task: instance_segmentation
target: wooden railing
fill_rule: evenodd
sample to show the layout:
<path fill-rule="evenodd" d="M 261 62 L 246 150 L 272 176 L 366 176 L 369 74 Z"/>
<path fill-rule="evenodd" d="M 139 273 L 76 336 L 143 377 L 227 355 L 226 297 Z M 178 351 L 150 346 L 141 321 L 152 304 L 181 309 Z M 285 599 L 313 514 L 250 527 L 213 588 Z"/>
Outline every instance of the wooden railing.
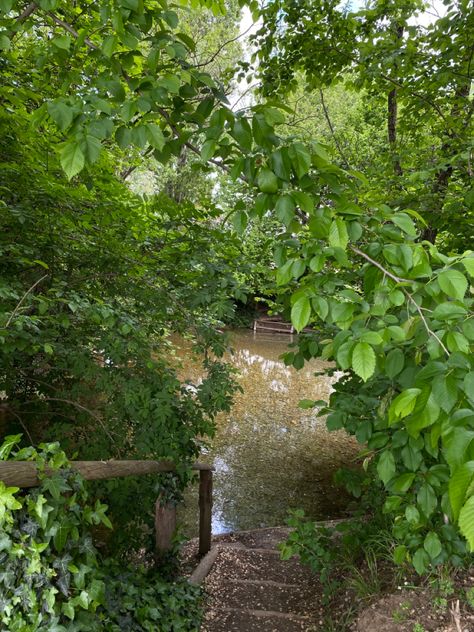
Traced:
<path fill-rule="evenodd" d="M 115 460 L 107 461 L 70 461 L 70 467 L 78 472 L 87 480 L 96 480 L 136 475 L 141 475 L 174 471 L 177 467 L 170 461 L 132 460 L 121 461 Z M 213 467 L 207 464 L 195 463 L 193 469 L 199 471 L 200 478 L 199 487 L 199 553 L 202 557 L 211 549 L 211 535 Z M 171 548 L 172 540 L 176 527 L 176 506 L 169 504 L 163 505 L 158 498 L 155 507 L 156 552 L 160 556 Z M 0 463 L 0 479 L 8 486 L 27 488 L 39 485 L 36 463 L 27 461 L 8 461 Z"/>

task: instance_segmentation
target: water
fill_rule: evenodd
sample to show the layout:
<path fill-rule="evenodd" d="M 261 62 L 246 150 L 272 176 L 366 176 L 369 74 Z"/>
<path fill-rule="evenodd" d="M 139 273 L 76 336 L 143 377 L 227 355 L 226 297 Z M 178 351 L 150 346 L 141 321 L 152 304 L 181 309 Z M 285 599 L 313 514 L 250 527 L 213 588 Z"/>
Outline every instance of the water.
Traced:
<path fill-rule="evenodd" d="M 335 378 L 313 376 L 328 364 L 313 359 L 299 371 L 284 365 L 279 356 L 286 351 L 291 338 L 287 335 L 256 333 L 244 330 L 234 332 L 231 337 L 234 354 L 227 357 L 239 370 L 239 381 L 244 393 L 237 393 L 232 411 L 219 415 L 216 436 L 208 453 L 201 456 L 201 460 L 215 465 L 214 483 L 213 534 L 284 524 L 289 508 L 303 508 L 311 518 L 322 519 L 340 516 L 348 500 L 333 483 L 332 476 L 341 465 L 352 463 L 357 453 L 357 445 L 342 431 L 330 433 L 326 430 L 324 420 L 317 418 L 314 411 L 298 409 L 300 399 L 327 399 Z M 197 488 L 190 488 L 178 516 L 188 536 L 197 535 Z M 185 347 L 181 344 L 182 377 L 196 379 L 196 366 Z"/>

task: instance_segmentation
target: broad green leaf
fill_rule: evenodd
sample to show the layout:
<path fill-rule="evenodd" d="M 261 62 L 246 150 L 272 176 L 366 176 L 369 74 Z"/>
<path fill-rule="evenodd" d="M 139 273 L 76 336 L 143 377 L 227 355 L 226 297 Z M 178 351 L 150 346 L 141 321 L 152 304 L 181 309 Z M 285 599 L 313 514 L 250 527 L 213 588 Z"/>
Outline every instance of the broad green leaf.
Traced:
<path fill-rule="evenodd" d="M 293 325 L 298 332 L 302 331 L 307 325 L 309 322 L 311 314 L 311 306 L 309 298 L 305 296 L 303 296 L 295 302 L 291 310 L 291 321 Z"/>
<path fill-rule="evenodd" d="M 72 140 L 65 144 L 61 152 L 60 157 L 61 165 L 69 180 L 79 173 L 84 168 L 85 162 L 85 158 L 80 146 L 79 142 Z"/>
<path fill-rule="evenodd" d="M 391 451 L 385 450 L 380 456 L 377 465 L 377 471 L 380 478 L 385 485 L 392 479 L 395 474 L 396 470 L 395 461 L 394 457 Z"/>
<path fill-rule="evenodd" d="M 213 140 L 208 140 L 204 142 L 200 152 L 202 160 L 206 162 L 212 158 L 217 148 L 217 143 Z"/>
<path fill-rule="evenodd" d="M 442 546 L 438 536 L 435 532 L 431 531 L 426 535 L 423 546 L 425 550 L 428 554 L 433 561 L 440 554 L 442 550 Z"/>
<path fill-rule="evenodd" d="M 7 460 L 10 454 L 12 449 L 20 442 L 22 438 L 22 434 L 18 434 L 16 435 L 8 435 L 4 440 L 0 447 L 0 460 Z"/>
<path fill-rule="evenodd" d="M 68 51 L 71 45 L 72 40 L 70 39 L 72 38 L 67 35 L 63 35 L 58 37 L 54 37 L 51 41 L 52 44 L 58 48 L 64 50 Z"/>
<path fill-rule="evenodd" d="M 449 481 L 449 498 L 453 515 L 453 519 L 457 522 L 461 508 L 463 505 L 466 498 L 466 493 L 474 477 L 474 461 L 470 461 L 460 465 L 454 472 Z"/>
<path fill-rule="evenodd" d="M 438 280 L 440 287 L 443 291 L 446 294 L 450 297 L 461 300 L 463 299 L 468 287 L 468 282 L 464 274 L 457 270 L 451 268 L 443 271 L 438 275 Z"/>
<path fill-rule="evenodd" d="M 52 101 L 47 104 L 48 112 L 60 130 L 64 131 L 69 128 L 72 123 L 73 119 L 73 108 L 69 107 L 64 103 L 60 101 Z"/>
<path fill-rule="evenodd" d="M 301 178 L 308 172 L 311 165 L 311 157 L 307 149 L 302 143 L 296 142 L 288 147 L 288 153 L 291 163 L 296 174 L 298 178 Z"/>
<path fill-rule="evenodd" d="M 453 376 L 437 375 L 432 383 L 432 395 L 437 403 L 445 412 L 449 413 L 456 403 L 459 391 L 458 392 L 457 381 Z"/>
<path fill-rule="evenodd" d="M 358 342 L 354 348 L 352 355 L 352 367 L 355 373 L 365 382 L 374 374 L 376 363 L 376 357 L 373 349 L 370 344 L 363 342 Z"/>
<path fill-rule="evenodd" d="M 430 559 L 428 554 L 423 548 L 419 548 L 415 553 L 412 560 L 414 568 L 419 575 L 423 575 L 429 568 L 430 563 Z"/>
<path fill-rule="evenodd" d="M 469 446 L 474 439 L 474 431 L 468 429 L 463 427 L 455 427 L 450 430 L 450 432 L 443 436 L 443 454 L 452 471 L 453 471 L 466 460 L 465 456 Z"/>
<path fill-rule="evenodd" d="M 461 305 L 455 304 L 451 302 L 446 302 L 438 305 L 434 310 L 432 315 L 434 319 L 441 320 L 456 320 L 461 317 L 467 314 L 466 308 Z"/>
<path fill-rule="evenodd" d="M 252 150 L 252 133 L 251 128 L 248 122 L 245 118 L 237 118 L 235 121 L 234 126 L 232 131 L 232 135 L 242 148 L 248 151 Z"/>
<path fill-rule="evenodd" d="M 415 478 L 415 473 L 405 473 L 399 476 L 391 482 L 391 489 L 395 492 L 403 493 L 407 492 L 410 488 Z"/>
<path fill-rule="evenodd" d="M 429 518 L 436 508 L 438 503 L 437 498 L 432 486 L 426 483 L 424 483 L 419 490 L 417 494 L 417 502 L 424 515 Z"/>
<path fill-rule="evenodd" d="M 338 247 L 344 249 L 346 248 L 349 240 L 347 229 L 345 222 L 341 218 L 337 218 L 332 221 L 329 231 L 329 244 L 334 247 Z"/>
<path fill-rule="evenodd" d="M 459 516 L 459 527 L 462 533 L 468 542 L 470 547 L 471 552 L 474 551 L 474 496 L 471 496 L 464 505 L 461 510 Z"/>
<path fill-rule="evenodd" d="M 115 35 L 108 35 L 104 40 L 102 46 L 102 51 L 105 56 L 109 58 L 112 56 L 116 49 L 118 42 L 118 37 Z"/>
<path fill-rule="evenodd" d="M 409 415 L 414 410 L 417 397 L 421 393 L 421 389 L 417 388 L 409 388 L 398 395 L 392 402 L 389 409 L 389 422 L 393 423 Z"/>
<path fill-rule="evenodd" d="M 405 511 L 405 516 L 408 522 L 412 523 L 413 524 L 418 524 L 420 520 L 420 515 L 418 509 L 413 505 L 408 505 Z"/>
<path fill-rule="evenodd" d="M 416 228 L 413 221 L 409 216 L 404 213 L 395 213 L 391 218 L 394 224 L 396 225 L 407 234 L 413 237 L 415 237 L 417 234 Z"/>
<path fill-rule="evenodd" d="M 278 198 L 275 207 L 275 211 L 277 216 L 281 222 L 288 226 L 294 218 L 295 203 L 291 195 L 285 194 Z"/>
<path fill-rule="evenodd" d="M 90 135 L 86 135 L 80 139 L 80 147 L 85 159 L 86 164 L 92 164 L 97 161 L 101 151 L 102 146 L 98 138 Z"/>
<path fill-rule="evenodd" d="M 165 144 L 165 139 L 162 131 L 159 125 L 153 123 L 149 123 L 146 125 L 148 141 L 151 146 L 161 151 Z"/>
<path fill-rule="evenodd" d="M 470 276 L 474 277 L 474 257 L 472 256 L 470 257 L 466 257 L 462 259 L 462 262 L 466 270 Z"/>
<path fill-rule="evenodd" d="M 474 372 L 471 371 L 465 375 L 463 383 L 464 392 L 470 400 L 474 402 Z"/>
<path fill-rule="evenodd" d="M 405 360 L 404 354 L 402 350 L 397 348 L 390 351 L 387 355 L 385 362 L 385 371 L 388 377 L 392 379 L 401 372 L 404 366 Z"/>
<path fill-rule="evenodd" d="M 278 179 L 274 173 L 268 167 L 263 167 L 260 172 L 257 179 L 257 183 L 260 190 L 264 193 L 276 193 L 278 190 Z"/>
<path fill-rule="evenodd" d="M 393 554 L 393 560 L 395 564 L 399 565 L 403 564 L 406 560 L 407 556 L 407 547 L 403 545 L 399 545 L 394 549 Z"/>

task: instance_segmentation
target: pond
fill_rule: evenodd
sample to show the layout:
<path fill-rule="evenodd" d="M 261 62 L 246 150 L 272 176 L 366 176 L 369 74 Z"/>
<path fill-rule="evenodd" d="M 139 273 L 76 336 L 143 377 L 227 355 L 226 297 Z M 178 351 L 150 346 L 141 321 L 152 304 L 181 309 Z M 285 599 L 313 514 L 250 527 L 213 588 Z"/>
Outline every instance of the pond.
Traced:
<path fill-rule="evenodd" d="M 240 330 L 232 333 L 231 342 L 234 352 L 225 358 L 239 370 L 238 379 L 244 392 L 237 393 L 231 412 L 219 415 L 216 435 L 208 452 L 200 459 L 215 466 L 214 485 L 213 534 L 285 524 L 289 508 L 303 508 L 311 518 L 324 519 L 340 516 L 347 504 L 347 498 L 333 483 L 334 472 L 343 465 L 353 462 L 358 450 L 357 444 L 342 431 L 328 433 L 323 419 L 317 418 L 314 411 L 298 409 L 300 399 L 327 399 L 335 378 L 314 375 L 328 364 L 317 360 L 312 360 L 299 371 L 285 366 L 280 357 L 288 348 L 291 335 L 256 333 L 249 330 Z M 187 536 L 197 535 L 197 486 L 187 491 L 184 505 L 179 509 L 179 519 Z M 181 377 L 197 380 L 196 365 L 184 344 L 177 343 L 183 365 Z"/>

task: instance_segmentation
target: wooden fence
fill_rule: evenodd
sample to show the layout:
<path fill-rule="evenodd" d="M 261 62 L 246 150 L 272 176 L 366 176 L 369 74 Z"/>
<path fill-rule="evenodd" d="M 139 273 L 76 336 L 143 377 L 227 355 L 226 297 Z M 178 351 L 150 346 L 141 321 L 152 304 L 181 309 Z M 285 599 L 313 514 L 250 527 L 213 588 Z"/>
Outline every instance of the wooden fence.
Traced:
<path fill-rule="evenodd" d="M 117 460 L 108 461 L 70 461 L 70 467 L 76 470 L 87 480 L 96 480 L 127 476 L 171 472 L 176 469 L 174 464 L 170 461 L 132 460 L 121 461 Z M 202 557 L 211 549 L 211 535 L 213 467 L 207 464 L 195 463 L 193 469 L 199 471 L 200 478 L 199 485 L 199 553 Z M 171 548 L 172 538 L 176 528 L 176 506 L 169 504 L 163 505 L 158 498 L 155 507 L 156 552 L 160 556 Z M 37 474 L 37 467 L 34 462 L 20 461 L 0 462 L 0 479 L 8 486 L 27 488 L 39 485 L 39 480 Z"/>

